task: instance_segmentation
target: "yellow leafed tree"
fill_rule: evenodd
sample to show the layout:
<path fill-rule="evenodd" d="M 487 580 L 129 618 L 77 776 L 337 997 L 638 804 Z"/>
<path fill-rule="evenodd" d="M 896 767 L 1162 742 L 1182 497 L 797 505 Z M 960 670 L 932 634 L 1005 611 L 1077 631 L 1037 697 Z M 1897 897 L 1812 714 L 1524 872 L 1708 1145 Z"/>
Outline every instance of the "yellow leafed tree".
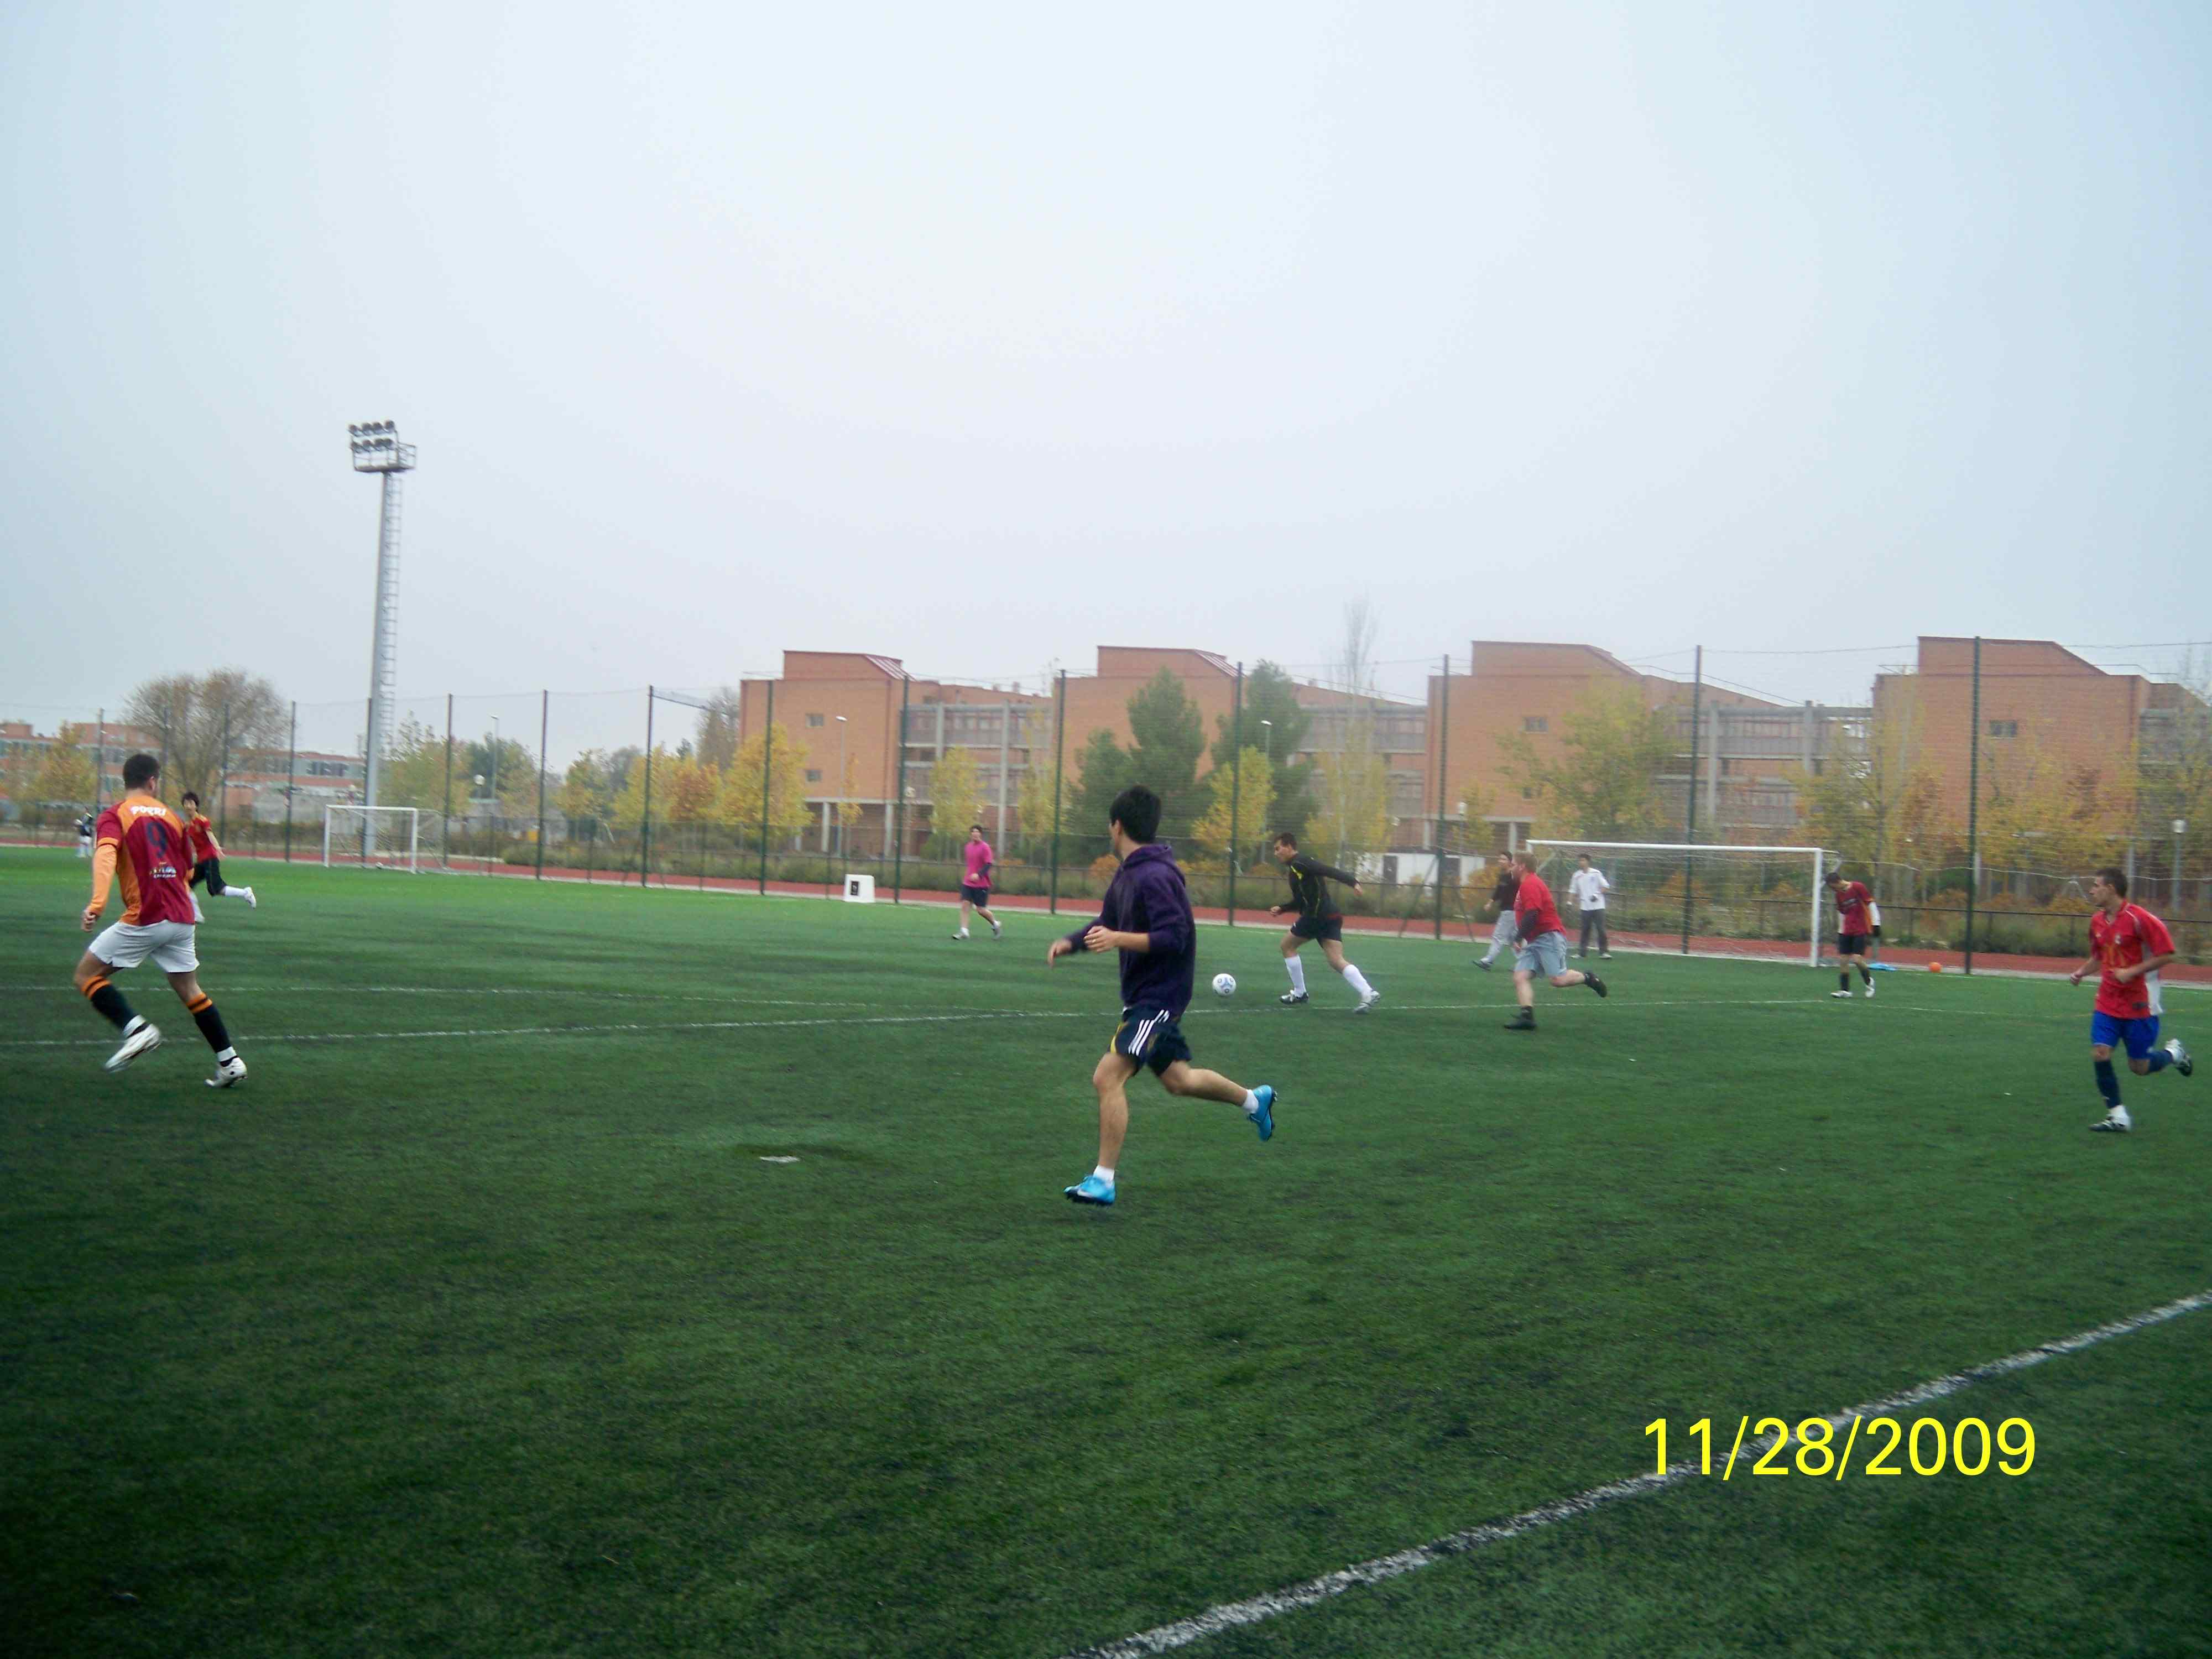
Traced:
<path fill-rule="evenodd" d="M 1216 767 L 1207 780 L 1212 796 L 1211 805 L 1193 828 L 1192 837 L 1197 846 L 1217 859 L 1230 853 L 1232 828 L 1232 793 L 1234 798 L 1234 830 L 1240 846 L 1251 847 L 1268 832 L 1268 816 L 1274 800 L 1273 769 L 1264 750 L 1247 746 L 1241 754 L 1241 778 L 1231 767 Z"/>
<path fill-rule="evenodd" d="M 932 768 L 929 781 L 933 838 L 951 837 L 956 842 L 964 840 L 969 825 L 981 819 L 982 795 L 979 772 L 969 750 L 956 747 L 948 749 Z"/>
<path fill-rule="evenodd" d="M 787 841 L 808 826 L 805 774 L 809 753 L 807 746 L 779 731 L 773 751 L 773 778 L 767 792 L 770 840 Z M 765 734 L 757 734 L 741 743 L 723 779 L 717 806 L 720 819 L 744 833 L 757 835 L 763 817 Z"/>

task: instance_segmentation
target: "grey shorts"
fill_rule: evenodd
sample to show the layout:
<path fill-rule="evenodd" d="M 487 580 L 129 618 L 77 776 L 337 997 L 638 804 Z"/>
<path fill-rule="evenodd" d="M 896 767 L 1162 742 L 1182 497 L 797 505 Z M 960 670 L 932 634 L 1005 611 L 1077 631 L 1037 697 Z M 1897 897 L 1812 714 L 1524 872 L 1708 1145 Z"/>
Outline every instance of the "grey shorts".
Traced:
<path fill-rule="evenodd" d="M 1519 941 L 1515 963 L 1516 969 L 1540 973 L 1547 976 L 1557 976 L 1566 972 L 1566 939 L 1563 933 L 1554 931 L 1543 933 L 1532 939 Z"/>

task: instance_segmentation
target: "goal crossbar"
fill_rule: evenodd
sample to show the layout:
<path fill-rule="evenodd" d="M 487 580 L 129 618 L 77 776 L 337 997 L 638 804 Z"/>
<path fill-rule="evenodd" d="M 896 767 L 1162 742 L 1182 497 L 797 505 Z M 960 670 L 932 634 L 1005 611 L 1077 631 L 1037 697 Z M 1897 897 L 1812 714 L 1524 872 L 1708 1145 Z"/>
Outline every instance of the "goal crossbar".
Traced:
<path fill-rule="evenodd" d="M 1599 842 L 1548 837 L 1528 837 L 1525 847 L 1575 854 L 1588 852 L 1626 852 L 1689 857 L 1702 854 L 1757 854 L 1761 856 L 1810 860 L 1812 876 L 1808 927 L 1808 966 L 1820 967 L 1822 918 L 1826 908 L 1825 873 L 1829 854 L 1818 846 L 1779 846 L 1759 844 L 1673 843 Z M 1683 949 L 1686 954 L 1690 931 L 1686 924 L 1683 930 Z M 1686 890 L 1686 916 L 1691 895 Z"/>

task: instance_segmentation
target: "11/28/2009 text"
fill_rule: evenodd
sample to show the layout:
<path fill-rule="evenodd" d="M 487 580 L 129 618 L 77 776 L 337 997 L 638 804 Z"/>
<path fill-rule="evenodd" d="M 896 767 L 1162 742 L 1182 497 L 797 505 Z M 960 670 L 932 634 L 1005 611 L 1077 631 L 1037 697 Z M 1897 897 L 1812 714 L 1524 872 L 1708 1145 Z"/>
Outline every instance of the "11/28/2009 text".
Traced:
<path fill-rule="evenodd" d="M 1780 1417 L 1741 1418 L 1720 1475 L 1730 1479 L 1741 1457 L 1748 1457 L 1748 1472 L 1760 1475 L 1799 1474 L 1841 1480 L 1846 1472 L 1877 1476 L 1913 1474 L 1928 1478 L 1948 1472 L 1976 1477 L 1995 1468 L 2008 1477 L 2025 1474 L 2034 1462 L 2035 1435 L 2027 1419 L 2003 1419 L 1993 1431 L 1982 1418 L 1966 1417 L 1954 1427 L 1936 1418 L 1917 1418 L 1908 1429 L 1895 1418 L 1805 1419 L 1792 1425 Z M 1686 1431 L 1698 1443 L 1698 1473 L 1714 1474 L 1712 1419 L 1699 1418 Z M 1668 1419 L 1660 1418 L 1644 1426 L 1644 1435 L 1656 1437 L 1657 1473 L 1667 1474 Z M 1863 1427 L 1869 1442 L 1856 1468 L 1851 1464 Z M 1793 1441 L 1798 1449 L 1794 1458 L 1785 1455 Z M 1836 1436 L 1847 1427 L 1849 1431 L 1839 1445 Z"/>

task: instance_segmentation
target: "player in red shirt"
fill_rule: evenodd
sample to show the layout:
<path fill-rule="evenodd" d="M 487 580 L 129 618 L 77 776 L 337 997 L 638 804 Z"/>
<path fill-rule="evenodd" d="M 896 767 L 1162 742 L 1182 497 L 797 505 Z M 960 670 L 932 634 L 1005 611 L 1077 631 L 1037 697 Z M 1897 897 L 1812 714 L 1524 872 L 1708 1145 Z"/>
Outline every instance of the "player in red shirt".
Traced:
<path fill-rule="evenodd" d="M 1872 1000 L 1876 988 L 1866 959 L 1872 931 L 1870 915 L 1873 896 L 1863 882 L 1844 880 L 1840 871 L 1832 871 L 1823 878 L 1833 898 L 1838 917 L 1837 937 L 1839 988 L 1831 997 L 1847 999 L 1850 998 L 1850 966 L 1856 957 L 1866 997 Z"/>
<path fill-rule="evenodd" d="M 225 884 L 220 868 L 222 849 L 214 835 L 210 823 L 201 810 L 200 799 L 196 792 L 186 790 L 180 798 L 189 812 L 184 827 L 190 843 L 192 865 L 189 884 L 204 885 L 210 896 L 231 896 L 241 899 L 251 908 L 258 908 L 258 900 L 252 887 Z"/>
<path fill-rule="evenodd" d="M 100 816 L 97 830 L 91 899 L 82 914 L 82 930 L 92 932 L 118 878 L 125 903 L 122 919 L 94 939 L 75 970 L 76 988 L 123 1033 L 124 1042 L 105 1065 L 118 1073 L 163 1041 L 159 1029 L 134 1012 L 108 977 L 109 970 L 133 968 L 151 956 L 216 1054 L 216 1072 L 209 1086 L 232 1087 L 246 1075 L 217 1010 L 198 985 L 192 896 L 185 872 L 188 842 L 184 823 L 152 793 L 161 769 L 155 757 L 142 753 L 130 757 L 124 768 L 126 796 Z"/>
<path fill-rule="evenodd" d="M 2127 1133 L 2133 1122 L 2124 1105 L 2112 1057 L 2115 1045 L 2126 1048 L 2130 1072 L 2143 1076 L 2172 1067 L 2185 1078 L 2193 1073 L 2193 1062 L 2186 1047 L 2176 1037 L 2160 1048 L 2157 1042 L 2162 1006 L 2158 970 L 2178 954 L 2166 925 L 2148 909 L 2126 901 L 2128 878 L 2119 867 L 2105 867 L 2092 878 L 2091 896 L 2097 907 L 2089 921 L 2092 956 L 2069 975 L 2069 982 L 2077 986 L 2092 969 L 2103 966 L 2092 1023 L 2092 1057 L 2099 1090 L 2108 1109 L 2106 1117 L 2089 1127 L 2099 1132 Z"/>
<path fill-rule="evenodd" d="M 1516 858 L 1521 878 L 1514 902 L 1518 945 L 1515 964 L 1515 988 L 1520 1012 L 1504 1027 L 1510 1031 L 1536 1030 L 1534 1011 L 1534 978 L 1541 971 L 1553 988 L 1566 988 L 1585 984 L 1601 999 L 1607 995 L 1607 988 L 1597 974 L 1566 968 L 1566 934 L 1549 887 L 1538 873 L 1538 854 L 1525 848 Z"/>

